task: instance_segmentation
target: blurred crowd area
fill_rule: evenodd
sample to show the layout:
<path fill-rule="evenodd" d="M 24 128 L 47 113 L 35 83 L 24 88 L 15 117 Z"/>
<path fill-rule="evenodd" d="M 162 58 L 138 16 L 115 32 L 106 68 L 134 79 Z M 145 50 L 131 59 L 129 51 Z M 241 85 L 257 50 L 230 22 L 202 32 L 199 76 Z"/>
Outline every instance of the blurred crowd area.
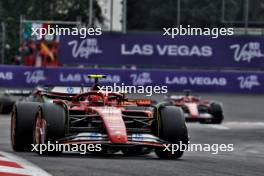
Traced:
<path fill-rule="evenodd" d="M 0 22 L 6 25 L 7 30 L 5 35 L 6 41 L 2 46 L 9 45 L 8 49 L 2 47 L 5 55 L 2 63 L 9 64 L 27 65 L 34 66 L 59 66 L 57 51 L 58 45 L 55 40 L 51 42 L 43 41 L 26 41 L 19 45 L 18 37 L 23 31 L 20 27 L 22 18 L 39 21 L 76 21 L 80 20 L 83 26 L 95 26 L 97 23 L 100 26 L 109 26 L 110 31 L 110 21 L 116 21 L 111 18 L 117 18 L 116 14 L 125 9 L 127 10 L 125 14 L 126 20 L 115 20 L 123 23 L 120 25 L 125 26 L 127 32 L 163 32 L 163 28 L 172 28 L 180 25 L 201 28 L 212 28 L 233 27 L 238 35 L 248 35 L 251 27 L 254 35 L 264 35 L 263 29 L 264 23 L 264 0 L 207 0 L 169 0 L 165 2 L 164 0 L 139 0 L 119 1 L 126 2 L 126 6 L 122 7 L 119 2 L 120 10 L 109 10 L 114 7 L 108 5 L 110 1 L 104 0 L 93 0 L 93 4 L 92 8 L 90 7 L 92 1 L 88 0 L 58 0 L 54 1 L 40 0 L 36 4 L 34 0 L 20 1 L 2 0 L 0 3 Z M 88 13 L 91 9 L 93 13 Z M 1 34 L 1 25 L 0 27 L 0 36 Z"/>
<path fill-rule="evenodd" d="M 30 41 L 25 41 L 22 43 L 20 45 L 15 56 L 12 61 L 12 64 L 19 65 L 31 66 L 42 67 L 51 66 L 55 66 L 55 67 L 60 65 L 58 59 L 58 41 L 54 40 L 52 41 L 48 41 L 44 40 L 38 41 L 28 40 Z"/>

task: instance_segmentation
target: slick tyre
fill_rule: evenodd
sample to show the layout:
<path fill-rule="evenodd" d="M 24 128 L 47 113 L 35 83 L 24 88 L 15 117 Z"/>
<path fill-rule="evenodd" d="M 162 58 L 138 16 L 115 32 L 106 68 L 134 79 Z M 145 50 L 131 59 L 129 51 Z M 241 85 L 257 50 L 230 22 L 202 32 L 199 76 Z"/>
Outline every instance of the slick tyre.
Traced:
<path fill-rule="evenodd" d="M 214 124 L 221 124 L 224 118 L 223 113 L 222 106 L 218 103 L 212 103 L 211 105 L 210 103 L 209 111 L 212 115 L 213 117 L 211 123 Z"/>
<path fill-rule="evenodd" d="M 172 144 L 180 144 L 178 143 L 187 144 L 188 142 L 188 133 L 185 121 L 184 115 L 182 109 L 179 108 L 174 106 L 166 106 L 162 108 L 161 108 L 159 113 L 160 117 L 159 120 L 160 126 L 160 130 L 159 134 L 160 138 Z M 164 151 L 164 147 L 160 147 L 155 149 L 155 152 L 158 157 L 164 159 L 175 159 L 179 158 L 183 155 L 184 151 L 180 151 L 180 150 L 176 151 L 175 150 L 173 154 L 169 151 Z"/>
<path fill-rule="evenodd" d="M 31 145 L 33 142 L 33 133 L 35 114 L 36 114 L 39 103 L 26 102 L 23 102 L 15 104 L 11 115 L 11 142 L 13 150 L 18 151 L 31 151 Z"/>
<path fill-rule="evenodd" d="M 43 106 L 39 106 L 38 110 L 35 117 L 34 129 L 34 133 L 33 137 L 34 139 L 34 143 L 39 145 L 43 144 L 47 144 L 51 146 L 56 143 L 56 140 L 58 140 L 64 137 L 65 137 L 65 126 L 66 114 L 64 108 L 58 105 L 50 103 L 46 104 L 41 105 Z M 36 151 L 41 155 L 57 155 L 61 153 L 63 151 L 56 151 L 53 147 L 48 151 L 49 150 L 43 151 Z"/>

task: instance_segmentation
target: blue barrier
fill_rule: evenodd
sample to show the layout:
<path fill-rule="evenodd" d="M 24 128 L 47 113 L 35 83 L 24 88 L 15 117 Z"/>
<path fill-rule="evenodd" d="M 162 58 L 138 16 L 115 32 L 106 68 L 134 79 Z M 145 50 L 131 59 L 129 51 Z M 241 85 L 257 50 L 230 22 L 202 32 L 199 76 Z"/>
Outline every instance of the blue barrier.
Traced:
<path fill-rule="evenodd" d="M 113 69 L 67 68 L 40 68 L 20 66 L 12 66 L 0 65 L 0 87 L 34 87 L 40 85 L 50 85 L 73 86 L 80 86 L 82 83 L 88 86 L 92 84 L 92 80 L 87 77 L 88 74 L 104 74 L 108 75 L 106 79 L 102 80 L 102 84 L 108 85 L 112 85 L 113 83 L 129 85 L 139 85 L 168 86 L 168 90 L 173 91 L 181 91 L 185 89 L 190 89 L 199 92 L 205 92 L 248 93 L 264 93 L 264 72 L 235 72 L 199 71 L 176 71 L 172 70 L 168 71 L 162 70 L 131 70 Z"/>
<path fill-rule="evenodd" d="M 173 67 L 185 67 L 208 68 L 231 68 L 264 69 L 264 51 L 263 36 L 237 36 L 221 37 L 214 39 L 208 36 L 178 36 L 173 39 L 160 33 L 130 33 L 126 34 L 112 33 L 104 33 L 100 36 L 90 36 L 84 39 L 77 36 L 60 36 L 59 54 L 60 62 L 63 64 L 82 64 L 87 65 L 91 64 L 106 65 L 144 65 L 149 66 L 149 63 L 156 68 L 161 66 L 161 65 Z"/>

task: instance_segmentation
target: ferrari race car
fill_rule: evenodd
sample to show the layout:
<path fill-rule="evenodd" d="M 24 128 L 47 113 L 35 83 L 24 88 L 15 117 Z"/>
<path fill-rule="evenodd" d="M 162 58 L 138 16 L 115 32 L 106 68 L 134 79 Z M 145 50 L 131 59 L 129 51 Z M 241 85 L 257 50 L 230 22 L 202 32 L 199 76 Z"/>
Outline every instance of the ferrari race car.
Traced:
<path fill-rule="evenodd" d="M 144 99 L 127 99 L 123 93 L 102 91 L 98 91 L 98 79 L 106 77 L 103 75 L 90 75 L 89 77 L 95 79 L 95 82 L 89 91 L 79 93 L 75 95 L 62 93 L 57 93 L 46 91 L 39 91 L 38 95 L 44 101 L 40 102 L 19 102 L 15 104 L 11 117 L 11 138 L 12 146 L 15 151 L 31 151 L 32 144 L 46 144 L 50 142 L 58 144 L 101 144 L 102 150 L 94 153 L 107 154 L 121 151 L 126 155 L 142 155 L 154 151 L 159 158 L 174 159 L 181 157 L 185 151 L 177 150 L 173 152 L 165 150 L 165 145 L 182 143 L 187 144 L 189 139 L 184 116 L 182 109 L 175 106 L 168 105 L 164 102 L 153 106 L 150 100 Z M 44 154 L 52 154 L 48 152 Z"/>
<path fill-rule="evenodd" d="M 222 107 L 222 104 L 217 102 L 207 100 L 203 100 L 200 98 L 195 96 L 191 96 L 189 90 L 185 90 L 185 95 L 175 96 L 177 95 L 172 95 L 165 97 L 165 101 L 174 106 L 179 107 L 184 111 L 184 115 L 187 122 L 197 122 L 209 124 L 221 124 L 224 118 Z"/>
<path fill-rule="evenodd" d="M 37 102 L 41 102 L 46 101 L 41 98 L 45 98 L 38 93 L 42 92 L 53 92 L 53 95 L 57 95 L 57 97 L 61 96 L 63 99 L 63 94 L 67 95 L 67 96 L 71 95 L 71 96 L 81 92 L 90 88 L 88 87 L 82 87 L 84 86 L 76 87 L 60 87 L 57 86 L 53 87 L 37 87 L 32 90 L 26 89 L 6 89 L 2 91 L 0 91 L 0 114 L 8 114 L 12 112 L 14 104 L 17 102 L 22 101 Z"/>

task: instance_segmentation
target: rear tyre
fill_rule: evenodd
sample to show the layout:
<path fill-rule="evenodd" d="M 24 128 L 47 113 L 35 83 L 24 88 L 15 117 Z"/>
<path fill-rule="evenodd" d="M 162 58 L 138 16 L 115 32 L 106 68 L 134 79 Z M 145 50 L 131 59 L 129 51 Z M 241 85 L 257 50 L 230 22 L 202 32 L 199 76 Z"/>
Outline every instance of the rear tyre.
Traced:
<path fill-rule="evenodd" d="M 36 114 L 39 103 L 26 102 L 17 103 L 16 105 L 15 105 L 11 115 L 11 142 L 13 150 L 18 151 L 31 151 L 31 145 L 33 142 L 33 130 L 35 115 Z"/>
<path fill-rule="evenodd" d="M 64 137 L 65 137 L 65 128 L 66 114 L 64 108 L 58 105 L 49 103 L 50 104 L 43 104 L 43 105 L 39 107 L 37 114 L 35 118 L 34 131 L 34 143 L 37 144 L 49 144 L 51 145 L 56 144 L 56 140 L 60 139 Z M 39 154 L 44 155 L 57 155 L 61 153 L 63 151 L 55 151 L 55 148 L 51 147 L 53 148 L 49 151 L 46 151 L 38 152 Z"/>
<path fill-rule="evenodd" d="M 213 117 L 211 123 L 214 124 L 221 124 L 224 118 L 223 113 L 222 106 L 218 103 L 212 103 L 211 105 L 210 103 L 209 111 L 212 115 Z"/>
<path fill-rule="evenodd" d="M 159 119 L 160 125 L 160 127 L 159 134 L 160 138 L 172 144 L 177 144 L 181 141 L 182 144 L 188 144 L 188 133 L 185 121 L 184 115 L 182 109 L 174 106 L 166 106 L 162 108 L 161 109 L 159 113 L 160 117 Z M 159 148 L 156 148 L 155 151 L 156 155 L 160 158 L 165 159 L 175 159 L 179 158 L 183 155 L 184 151 L 178 150 L 173 153 L 169 151 L 164 151 L 163 147 Z"/>

